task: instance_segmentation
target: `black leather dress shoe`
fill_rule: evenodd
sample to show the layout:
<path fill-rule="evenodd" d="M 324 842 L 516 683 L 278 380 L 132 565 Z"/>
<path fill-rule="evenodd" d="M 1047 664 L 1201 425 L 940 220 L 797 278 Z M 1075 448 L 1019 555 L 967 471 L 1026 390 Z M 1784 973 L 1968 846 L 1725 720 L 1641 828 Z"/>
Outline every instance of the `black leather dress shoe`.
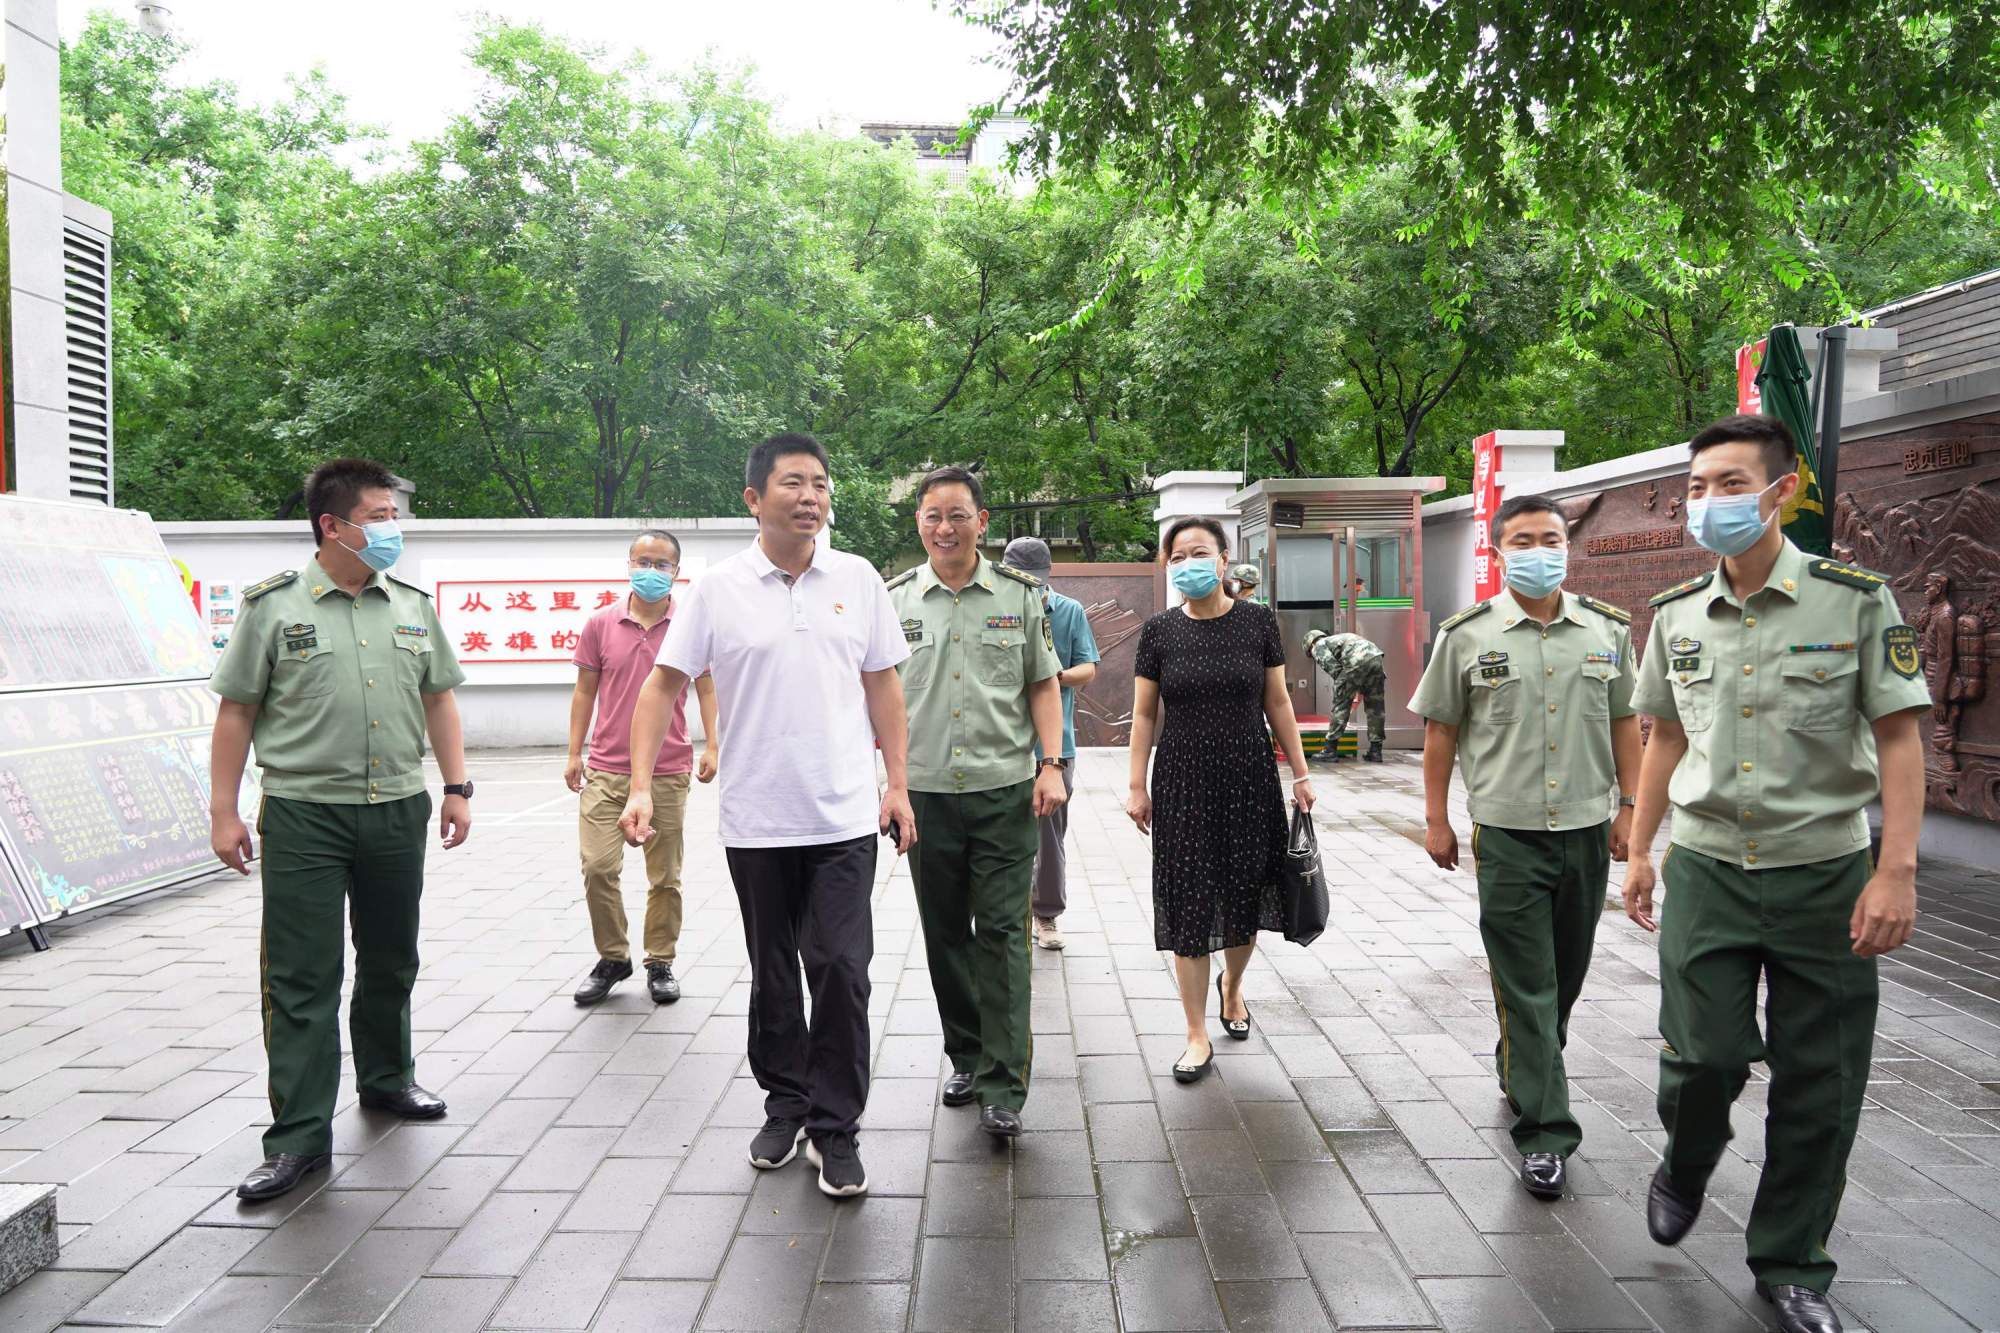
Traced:
<path fill-rule="evenodd" d="M 985 1132 L 996 1137 L 1012 1139 L 1019 1136 L 1022 1131 L 1021 1115 L 1009 1108 L 989 1105 L 981 1108 L 980 1128 Z"/>
<path fill-rule="evenodd" d="M 670 964 L 662 962 L 646 963 L 648 992 L 655 1005 L 671 1004 L 681 998 L 680 982 L 674 976 Z"/>
<path fill-rule="evenodd" d="M 239 1198 L 251 1201 L 260 1201 L 278 1197 L 292 1191 L 309 1173 L 329 1166 L 330 1154 L 304 1155 L 281 1153 L 268 1159 L 250 1173 L 237 1188 Z"/>
<path fill-rule="evenodd" d="M 944 1083 L 941 1098 L 944 1105 L 954 1107 L 969 1104 L 975 1099 L 974 1078 L 971 1073 L 955 1071 Z"/>
<path fill-rule="evenodd" d="M 1699 1193 L 1691 1197 L 1682 1194 L 1670 1180 L 1666 1169 L 1663 1165 L 1656 1170 L 1650 1185 L 1647 1206 L 1647 1226 L 1652 1239 L 1663 1245 L 1677 1245 L 1687 1234 L 1699 1216 L 1703 1200 Z"/>
<path fill-rule="evenodd" d="M 408 1119 L 422 1120 L 439 1118 L 446 1114 L 447 1106 L 444 1100 L 414 1084 L 394 1092 L 377 1092 L 363 1089 L 359 1094 L 359 1104 L 366 1108 L 386 1111 Z"/>
<path fill-rule="evenodd" d="M 1528 1193 L 1539 1199 L 1552 1200 L 1562 1197 L 1566 1183 L 1565 1163 L 1562 1155 L 1552 1152 L 1536 1152 L 1524 1155 L 1519 1172 L 1521 1180 Z"/>
<path fill-rule="evenodd" d="M 1759 1296 L 1772 1303 L 1781 1333 L 1842 1333 L 1843 1325 L 1826 1296 L 1809 1288 L 1795 1285 L 1780 1285 L 1770 1286 L 1758 1281 L 1756 1291 Z"/>
<path fill-rule="evenodd" d="M 572 996 L 575 1003 L 581 1006 L 593 1005 L 602 1001 L 616 982 L 632 977 L 633 971 L 630 962 L 601 959 Z"/>

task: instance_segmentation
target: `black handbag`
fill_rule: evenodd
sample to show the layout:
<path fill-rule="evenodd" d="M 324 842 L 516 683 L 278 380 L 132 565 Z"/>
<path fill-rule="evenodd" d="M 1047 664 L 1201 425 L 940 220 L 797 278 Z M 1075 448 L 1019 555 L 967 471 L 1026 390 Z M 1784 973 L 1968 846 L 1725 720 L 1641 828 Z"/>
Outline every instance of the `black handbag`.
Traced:
<path fill-rule="evenodd" d="M 1310 945 L 1323 933 L 1329 918 L 1329 897 L 1314 826 L 1309 813 L 1295 805 L 1280 871 L 1281 889 L 1284 901 L 1285 939 L 1298 945 Z"/>

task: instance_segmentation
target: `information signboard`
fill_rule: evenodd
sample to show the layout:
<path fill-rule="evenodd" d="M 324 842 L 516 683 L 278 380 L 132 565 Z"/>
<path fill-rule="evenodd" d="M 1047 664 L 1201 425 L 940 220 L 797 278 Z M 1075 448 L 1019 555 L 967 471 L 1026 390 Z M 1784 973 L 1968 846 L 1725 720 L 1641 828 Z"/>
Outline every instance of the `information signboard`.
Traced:
<path fill-rule="evenodd" d="M 0 697 L 0 849 L 19 883 L 15 895 L 43 923 L 75 911 L 212 872 L 219 865 L 208 844 L 209 741 L 216 699 L 199 681 L 37 692 Z M 0 930 L 33 923 L 32 919 L 0 923 Z M 248 801 L 254 807 L 254 784 L 245 784 Z"/>
<path fill-rule="evenodd" d="M 0 692 L 121 681 L 206 678 L 216 660 L 208 628 L 200 623 L 181 576 L 146 514 L 101 506 L 0 496 Z"/>

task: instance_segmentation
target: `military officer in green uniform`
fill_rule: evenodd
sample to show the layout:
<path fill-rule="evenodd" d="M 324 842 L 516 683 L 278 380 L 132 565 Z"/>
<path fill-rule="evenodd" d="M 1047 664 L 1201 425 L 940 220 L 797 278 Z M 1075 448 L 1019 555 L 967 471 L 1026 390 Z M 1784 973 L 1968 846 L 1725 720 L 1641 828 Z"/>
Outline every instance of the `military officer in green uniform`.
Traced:
<path fill-rule="evenodd" d="M 1329 677 L 1331 684 L 1332 714 L 1329 718 L 1326 743 L 1321 758 L 1326 763 L 1338 763 L 1338 739 L 1345 731 L 1355 696 L 1360 694 L 1366 711 L 1369 745 L 1361 757 L 1364 762 L 1383 763 L 1383 747 L 1386 736 L 1386 673 L 1382 648 L 1364 636 L 1352 633 L 1331 634 L 1315 628 L 1305 634 L 1303 646 L 1319 670 Z"/>
<path fill-rule="evenodd" d="M 1039 842 L 1036 820 L 1066 803 L 1058 662 L 1038 580 L 982 558 L 978 550 L 988 522 L 977 477 L 961 467 L 941 467 L 924 476 L 917 489 L 917 526 L 929 560 L 888 584 L 912 656 L 900 667 L 909 724 L 909 785 L 920 839 L 911 858 L 912 875 L 951 1073 L 942 1092 L 945 1105 L 981 1104 L 981 1128 L 1002 1139 L 1019 1135 L 1030 1065 L 1030 916 L 1033 866 Z"/>
<path fill-rule="evenodd" d="M 1637 708 L 1656 719 L 1641 772 L 1625 910 L 1651 931 L 1656 878 L 1662 878 L 1659 1111 L 1668 1139 L 1649 1193 L 1648 1226 L 1656 1242 L 1677 1244 L 1696 1220 L 1705 1187 L 1731 1136 L 1730 1109 L 1755 1061 L 1770 1070 L 1764 1168 L 1745 1231 L 1749 1265 L 1782 1330 L 1827 1333 L 1841 1325 L 1825 1295 L 1837 1268 L 1825 1247 L 1838 1209 L 1869 1070 L 1878 991 L 1876 958 L 1907 940 L 1915 915 L 1915 856 L 1925 788 L 1917 716 L 1930 705 L 1911 629 L 1881 575 L 1799 551 L 1774 520 L 1797 493 L 1796 447 L 1786 426 L 1768 417 L 1721 419 L 1692 438 L 1687 531 L 1721 559 L 1719 567 L 1659 594 L 1636 691 Z M 1647 851 L 1671 803 L 1671 843 L 1657 877 Z M 1880 860 L 1871 862 L 1865 806 L 1879 794 L 1882 810 Z M 1769 989 L 1762 1032 L 1756 1014 L 1760 978 Z"/>
<path fill-rule="evenodd" d="M 252 841 L 237 813 L 239 783 L 253 740 L 262 776 L 262 1010 L 272 1124 L 262 1139 L 267 1158 L 237 1189 L 245 1200 L 276 1197 L 328 1162 L 341 1056 L 338 1008 L 342 981 L 344 912 L 351 918 L 356 972 L 348 1020 L 360 1104 L 417 1120 L 444 1115 L 444 1102 L 415 1084 L 410 1028 L 410 996 L 418 971 L 418 918 L 430 801 L 421 764 L 427 732 L 446 780 L 439 830 L 446 848 L 461 844 L 470 828 L 461 728 L 452 690 L 464 677 L 426 592 L 385 574 L 401 551 L 392 475 L 375 463 L 343 458 L 320 466 L 306 480 L 305 497 L 317 545 L 315 558 L 245 589 L 236 627 L 210 682 L 221 700 L 212 740 L 212 846 L 222 861 L 246 875 Z"/>
<path fill-rule="evenodd" d="M 1634 676 L 1627 611 L 1565 590 L 1568 534 L 1565 516 L 1546 496 L 1509 497 L 1492 519 L 1492 539 L 1503 563 L 1506 589 L 1446 620 L 1410 708 L 1427 719 L 1423 761 L 1428 853 L 1443 869 L 1457 866 L 1460 852 L 1447 807 L 1452 765 L 1457 756 L 1467 789 L 1480 910 L 1499 1025 L 1495 1070 L 1516 1119 L 1511 1130 L 1524 1187 L 1537 1198 L 1557 1199 L 1566 1187 L 1565 1159 L 1581 1145 L 1581 1126 L 1571 1111 L 1563 1056 L 1568 1020 L 1590 965 L 1598 919 L 1604 910 L 1610 860 L 1625 858 L 1642 742 L 1632 700 Z"/>

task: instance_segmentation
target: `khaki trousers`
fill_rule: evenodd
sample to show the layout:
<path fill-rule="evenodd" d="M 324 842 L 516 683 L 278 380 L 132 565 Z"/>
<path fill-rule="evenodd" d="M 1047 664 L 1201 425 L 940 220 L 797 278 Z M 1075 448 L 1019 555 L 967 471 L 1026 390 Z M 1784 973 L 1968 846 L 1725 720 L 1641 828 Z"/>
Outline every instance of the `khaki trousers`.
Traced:
<path fill-rule="evenodd" d="M 587 773 L 579 809 L 579 838 L 585 899 L 599 957 L 616 962 L 629 961 L 625 908 L 620 881 L 626 847 L 618 822 L 629 796 L 631 778 L 626 774 L 591 771 Z M 656 774 L 652 781 L 655 835 L 643 848 L 649 886 L 644 927 L 645 962 L 673 962 L 682 920 L 681 876 L 684 814 L 689 792 L 690 774 Z"/>

